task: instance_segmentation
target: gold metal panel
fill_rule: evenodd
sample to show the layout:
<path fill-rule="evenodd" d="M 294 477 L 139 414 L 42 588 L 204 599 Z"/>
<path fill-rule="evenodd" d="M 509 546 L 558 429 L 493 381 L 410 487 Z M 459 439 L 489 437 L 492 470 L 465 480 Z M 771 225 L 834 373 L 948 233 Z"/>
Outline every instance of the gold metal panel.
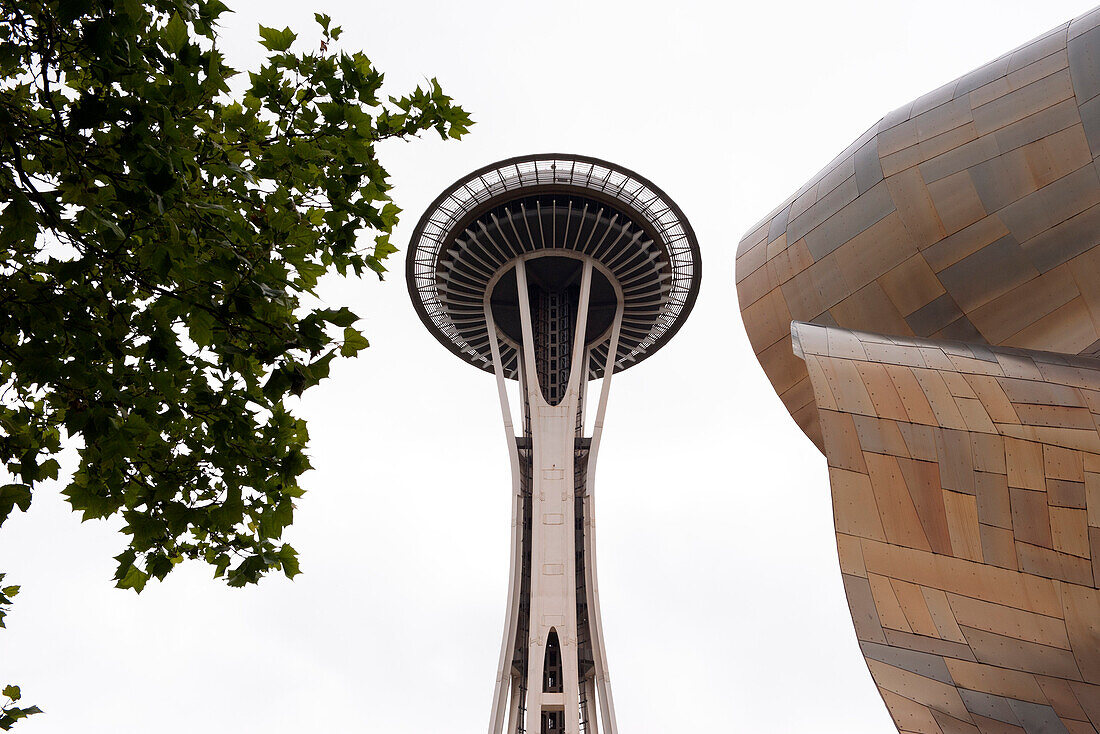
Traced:
<path fill-rule="evenodd" d="M 1057 354 L 979 347 L 797 324 L 792 333 L 799 356 L 815 365 L 810 376 L 818 393 L 838 396 L 833 410 L 823 411 L 838 541 L 849 576 L 846 585 L 860 640 L 880 645 L 863 648 L 868 664 L 900 731 L 932 719 L 989 732 L 992 720 L 1031 733 L 1059 723 L 1067 732 L 1100 725 L 1078 695 L 1091 696 L 1100 677 L 1100 594 L 1097 590 L 1090 520 L 1100 517 L 1100 455 L 1077 448 L 1061 432 L 1085 433 L 1081 416 L 1092 416 L 1086 392 L 1100 388 L 1100 360 L 1075 357 L 1071 364 Z M 929 424 L 919 427 L 891 401 L 873 401 L 871 392 L 882 393 L 885 374 L 901 402 L 928 406 L 920 414 Z M 1030 378 L 968 373 L 990 366 Z M 989 412 L 1016 417 L 1013 423 L 993 422 Z M 928 664 L 938 658 L 947 668 L 946 678 Z M 965 413 L 985 416 L 959 427 Z"/>

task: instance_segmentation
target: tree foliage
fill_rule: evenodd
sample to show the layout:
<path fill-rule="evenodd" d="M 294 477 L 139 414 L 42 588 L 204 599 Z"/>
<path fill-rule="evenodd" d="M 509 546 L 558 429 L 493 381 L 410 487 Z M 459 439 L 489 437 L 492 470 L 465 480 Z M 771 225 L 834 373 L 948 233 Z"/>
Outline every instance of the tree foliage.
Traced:
<path fill-rule="evenodd" d="M 368 345 L 350 309 L 317 305 L 313 290 L 325 273 L 382 274 L 399 208 L 390 200 L 387 173 L 376 157 L 378 141 L 434 130 L 445 139 L 463 136 L 471 119 L 433 80 L 401 97 L 383 95 L 383 76 L 363 54 L 331 50 L 341 32 L 319 13 L 320 47 L 296 52 L 294 31 L 260 27 L 267 60 L 245 78 L 227 66 L 217 44 L 216 21 L 228 9 L 218 0 L 0 0 L 0 412 L 0 457 L 9 475 L 0 489 L 0 523 L 16 509 L 27 510 L 39 482 L 59 477 L 58 453 L 64 445 L 79 446 L 79 465 L 63 493 L 85 519 L 122 515 L 130 544 L 117 558 L 117 586 L 140 591 L 150 577 L 162 578 L 182 559 L 203 559 L 234 587 L 255 581 L 273 569 L 292 577 L 299 571 L 296 552 L 279 538 L 291 520 L 300 477 L 308 468 L 306 427 L 285 402 L 323 380 L 337 355 L 351 357 Z"/>
<path fill-rule="evenodd" d="M 38 706 L 20 706 L 19 702 L 22 696 L 20 687 L 9 683 L 0 692 L 0 698 L 4 699 L 0 704 L 0 730 L 9 731 L 19 720 L 41 712 Z M 5 619 L 11 604 L 11 598 L 17 595 L 19 591 L 19 586 L 3 586 L 4 574 L 0 572 L 0 628 L 6 627 Z"/>

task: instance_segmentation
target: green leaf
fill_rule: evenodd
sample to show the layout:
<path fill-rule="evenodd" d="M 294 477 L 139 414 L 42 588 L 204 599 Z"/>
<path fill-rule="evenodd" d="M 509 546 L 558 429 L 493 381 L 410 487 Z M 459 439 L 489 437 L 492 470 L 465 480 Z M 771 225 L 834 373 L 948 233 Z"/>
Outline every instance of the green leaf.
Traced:
<path fill-rule="evenodd" d="M 389 235 L 381 235 L 375 238 L 376 242 L 373 255 L 376 259 L 381 260 L 385 258 L 389 255 L 397 252 L 398 248 L 389 243 Z"/>
<path fill-rule="evenodd" d="M 279 30 L 259 25 L 259 32 L 262 39 L 261 44 L 270 51 L 281 52 L 288 50 L 296 39 L 296 34 L 292 32 L 289 27 Z"/>
<path fill-rule="evenodd" d="M 205 4 L 204 11 L 212 20 L 216 20 L 222 14 L 230 11 L 229 7 L 219 0 L 205 0 Z"/>
<path fill-rule="evenodd" d="M 223 577 L 230 563 L 230 558 L 225 554 L 218 556 L 215 562 L 215 577 Z"/>
<path fill-rule="evenodd" d="M 92 11 L 93 3 L 89 0 L 59 0 L 58 4 L 60 12 L 59 17 L 64 22 L 71 22 Z"/>
<path fill-rule="evenodd" d="M 19 686 L 10 684 L 3 688 L 2 695 L 14 701 L 21 699 L 21 690 Z"/>
<path fill-rule="evenodd" d="M 16 506 L 22 511 L 26 512 L 31 504 L 32 494 L 29 486 L 25 484 L 9 484 L 0 487 L 0 525 L 4 522 Z"/>
<path fill-rule="evenodd" d="M 339 327 L 346 327 L 350 326 L 360 318 L 347 307 L 342 307 L 336 310 L 330 309 L 321 309 L 318 313 L 325 321 Z"/>
<path fill-rule="evenodd" d="M 164 28 L 163 33 L 164 46 L 169 51 L 173 53 L 177 53 L 181 50 L 188 39 L 188 31 L 186 22 L 180 17 L 178 13 L 174 13 Z"/>
<path fill-rule="evenodd" d="M 33 241 L 37 234 L 39 227 L 37 212 L 25 194 L 20 189 L 15 189 L 11 194 L 11 199 L 0 215 L 0 244 L 6 248 L 11 248 L 26 242 Z"/>
<path fill-rule="evenodd" d="M 343 338 L 343 343 L 340 349 L 341 355 L 347 357 L 355 356 L 361 350 L 369 347 L 369 342 L 360 332 L 350 326 L 344 329 Z"/>
<path fill-rule="evenodd" d="M 390 230 L 397 223 L 399 214 L 401 209 L 391 202 L 387 202 L 384 206 L 380 214 L 380 218 L 383 226 L 386 231 Z M 376 257 L 378 256 L 376 252 Z"/>
<path fill-rule="evenodd" d="M 191 339 L 200 346 L 207 346 L 212 344 L 213 338 L 212 336 L 214 323 L 214 318 L 212 314 L 205 310 L 198 310 L 192 313 L 188 326 Z"/>
<path fill-rule="evenodd" d="M 142 571 L 136 566 L 130 566 L 125 575 L 116 582 L 116 587 L 122 589 L 132 589 L 139 594 L 144 589 L 149 577 L 146 573 Z"/>
<path fill-rule="evenodd" d="M 60 466 L 57 460 L 53 459 L 48 459 L 39 466 L 38 473 L 38 479 L 57 479 Z"/>
<path fill-rule="evenodd" d="M 300 573 L 300 568 L 297 551 L 289 545 L 283 545 L 279 551 L 279 557 L 285 576 L 291 579 Z"/>

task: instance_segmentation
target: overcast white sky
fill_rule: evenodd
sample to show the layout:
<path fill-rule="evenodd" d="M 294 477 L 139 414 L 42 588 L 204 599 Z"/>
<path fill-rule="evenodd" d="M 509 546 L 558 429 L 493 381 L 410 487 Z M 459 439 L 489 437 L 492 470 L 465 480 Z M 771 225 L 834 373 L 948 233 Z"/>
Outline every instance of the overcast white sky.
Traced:
<path fill-rule="evenodd" d="M 256 23 L 310 30 L 315 9 L 345 26 L 344 49 L 364 48 L 396 93 L 434 75 L 479 121 L 466 141 L 396 143 L 381 150 L 405 214 L 395 240 L 403 248 L 421 212 L 445 186 L 483 164 L 529 152 L 576 152 L 608 159 L 648 176 L 678 202 L 698 233 L 704 262 L 701 296 L 686 326 L 659 354 L 615 378 L 597 477 L 600 585 L 612 682 L 621 730 L 627 734 L 706 732 L 878 734 L 894 730 L 858 650 L 840 583 L 824 459 L 794 426 L 752 355 L 740 321 L 733 282 L 734 251 L 740 236 L 882 115 L 1086 10 L 1090 0 L 962 0 L 914 2 L 413 2 L 235 0 L 238 12 L 224 23 L 223 38 L 235 67 L 257 63 Z M 27 699 L 48 711 L 19 726 L 25 734 L 370 732 L 380 734 L 462 734 L 485 731 L 504 615 L 510 510 L 508 464 L 492 377 L 451 356 L 418 322 L 406 293 L 401 253 L 387 282 L 331 281 L 325 296 L 363 314 L 372 347 L 310 394 L 299 412 L 311 421 L 313 471 L 288 536 L 301 553 L 303 576 L 242 590 L 225 588 L 204 565 L 185 566 L 139 596 L 112 588 L 113 560 L 124 544 L 115 523 L 80 523 L 52 486 L 40 491 L 30 512 L 8 520 L 0 537 L 0 568 L 24 588 L 0 637 L 0 682 L 20 682 Z"/>

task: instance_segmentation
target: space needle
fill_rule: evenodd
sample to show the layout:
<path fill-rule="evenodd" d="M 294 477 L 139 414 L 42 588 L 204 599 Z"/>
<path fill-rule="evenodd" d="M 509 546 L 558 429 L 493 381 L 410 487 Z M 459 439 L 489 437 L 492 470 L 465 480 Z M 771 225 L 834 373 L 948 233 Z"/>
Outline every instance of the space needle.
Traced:
<path fill-rule="evenodd" d="M 596 734 L 600 723 L 607 734 L 617 733 L 600 612 L 596 573 L 593 480 L 612 375 L 650 357 L 676 333 L 694 305 L 700 284 L 700 254 L 696 237 L 679 207 L 653 183 L 625 168 L 583 155 L 526 155 L 485 166 L 454 183 L 432 203 L 414 230 L 407 261 L 407 282 L 416 310 L 431 333 L 459 358 L 495 375 L 512 471 L 512 528 L 507 609 L 488 734 Z M 506 380 L 519 381 L 519 425 L 514 425 Z M 593 411 L 589 409 L 588 382 L 601 380 Z M 591 435 L 585 435 L 586 416 L 592 421 Z"/>

